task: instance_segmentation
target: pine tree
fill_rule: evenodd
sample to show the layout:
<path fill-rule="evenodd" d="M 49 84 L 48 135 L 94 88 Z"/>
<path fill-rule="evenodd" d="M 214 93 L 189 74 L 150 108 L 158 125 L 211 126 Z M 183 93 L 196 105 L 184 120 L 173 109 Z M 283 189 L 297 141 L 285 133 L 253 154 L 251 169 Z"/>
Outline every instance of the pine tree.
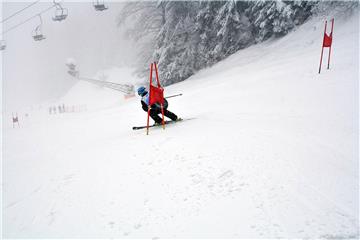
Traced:
<path fill-rule="evenodd" d="M 153 56 L 154 60 L 158 62 L 160 79 L 165 86 L 182 80 L 193 74 L 192 67 L 191 58 L 185 58 L 185 56 L 194 56 L 188 51 L 192 51 L 194 45 L 190 34 L 193 32 L 193 23 L 192 19 L 193 10 L 197 4 L 193 2 L 167 2 L 165 9 L 165 23 L 156 39 L 158 43 Z"/>
<path fill-rule="evenodd" d="M 198 55 L 198 60 L 196 64 L 196 69 L 200 69 L 204 67 L 210 66 L 216 62 L 216 57 L 214 54 L 213 50 L 216 46 L 216 41 L 217 33 L 218 32 L 214 31 L 215 17 L 218 11 L 225 2 L 211 1 L 209 2 L 201 2 L 199 11 L 195 18 L 195 32 L 198 37 L 198 41 L 196 47 Z"/>
<path fill-rule="evenodd" d="M 215 56 L 217 60 L 220 60 L 236 51 L 245 47 L 251 43 L 253 39 L 250 29 L 251 25 L 248 19 L 244 14 L 240 14 L 237 9 L 236 2 L 233 0 L 225 2 L 219 10 L 215 20 L 217 32 L 216 42 L 217 44 L 213 51 Z"/>

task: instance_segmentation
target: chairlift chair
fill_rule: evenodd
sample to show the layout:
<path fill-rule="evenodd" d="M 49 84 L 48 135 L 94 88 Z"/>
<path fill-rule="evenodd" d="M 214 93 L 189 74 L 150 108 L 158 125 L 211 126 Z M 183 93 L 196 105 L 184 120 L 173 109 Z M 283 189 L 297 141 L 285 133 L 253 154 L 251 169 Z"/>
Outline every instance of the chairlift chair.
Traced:
<path fill-rule="evenodd" d="M 33 32 L 33 39 L 36 41 L 40 41 L 42 40 L 47 38 L 42 34 L 41 30 L 40 26 L 41 28 L 40 24 Z"/>
<path fill-rule="evenodd" d="M 68 15 L 68 10 L 66 8 L 62 8 L 60 5 L 56 5 L 58 6 L 55 11 L 55 15 L 52 19 L 54 20 L 52 21 L 59 21 L 59 22 L 63 20 L 65 20 Z"/>
<path fill-rule="evenodd" d="M 7 49 L 6 48 L 6 44 L 5 40 L 0 40 L 0 51 Z"/>
<path fill-rule="evenodd" d="M 40 25 L 37 26 L 33 32 L 33 34 L 32 35 L 34 40 L 36 41 L 40 41 L 46 38 L 42 33 L 41 29 L 42 25 L 42 20 L 41 15 L 38 15 L 40 19 Z"/>
<path fill-rule="evenodd" d="M 104 1 L 100 1 L 98 0 L 94 2 L 93 3 L 94 7 L 96 11 L 102 11 L 107 9 L 109 8 L 105 6 Z"/>

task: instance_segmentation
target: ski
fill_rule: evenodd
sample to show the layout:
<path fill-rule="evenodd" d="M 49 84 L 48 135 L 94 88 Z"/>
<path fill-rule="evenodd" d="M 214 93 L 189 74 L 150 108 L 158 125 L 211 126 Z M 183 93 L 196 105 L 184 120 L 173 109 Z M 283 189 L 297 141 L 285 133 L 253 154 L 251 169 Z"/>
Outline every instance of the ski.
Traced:
<path fill-rule="evenodd" d="M 171 124 L 184 121 L 186 120 L 195 119 L 193 118 L 183 119 L 179 118 L 181 119 L 175 121 L 171 120 L 165 121 L 165 125 Z M 131 128 L 134 130 L 138 130 L 147 128 L 147 126 L 135 126 Z M 161 123 L 160 125 L 158 125 L 152 124 L 154 125 L 149 125 L 149 128 L 158 127 L 162 127 Z"/>

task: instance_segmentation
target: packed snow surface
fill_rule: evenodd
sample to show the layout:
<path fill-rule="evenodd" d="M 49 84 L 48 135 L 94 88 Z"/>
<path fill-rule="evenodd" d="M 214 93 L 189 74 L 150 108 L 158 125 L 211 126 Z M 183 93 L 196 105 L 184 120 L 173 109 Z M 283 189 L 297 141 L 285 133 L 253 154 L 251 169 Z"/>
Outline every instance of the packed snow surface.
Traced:
<path fill-rule="evenodd" d="M 3 236 L 9 238 L 93 238 L 112 237 L 141 238 L 188 237 L 197 238 L 232 237 L 255 238 L 267 237 L 308 238 L 359 238 L 358 100 L 359 36 L 358 15 L 347 19 L 336 18 L 330 69 L 326 70 L 327 48 L 321 74 L 317 74 L 324 26 L 323 19 L 313 19 L 285 37 L 247 48 L 208 69 L 202 71 L 185 81 L 166 88 L 165 95 L 183 93 L 183 97 L 171 98 L 169 109 L 183 118 L 190 120 L 167 126 L 165 130 L 153 127 L 147 137 L 145 130 L 133 131 L 132 126 L 145 125 L 146 119 L 138 98 L 122 100 L 117 104 L 106 104 L 123 96 L 94 86 L 87 86 L 85 82 L 79 83 L 63 100 L 84 101 L 89 107 L 87 111 L 48 115 L 47 110 L 35 110 L 20 119 L 20 127 L 13 128 L 9 118 L 3 120 Z M 107 99 L 96 97 L 106 92 Z M 91 108 L 92 104 L 107 106 Z"/>

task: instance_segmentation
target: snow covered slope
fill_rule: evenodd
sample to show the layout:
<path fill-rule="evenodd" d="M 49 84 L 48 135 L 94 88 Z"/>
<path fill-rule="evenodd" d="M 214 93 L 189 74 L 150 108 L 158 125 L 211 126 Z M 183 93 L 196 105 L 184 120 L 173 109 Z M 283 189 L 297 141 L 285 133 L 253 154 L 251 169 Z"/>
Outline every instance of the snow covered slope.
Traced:
<path fill-rule="evenodd" d="M 241 51 L 211 68 L 202 71 L 186 81 L 166 88 L 166 94 L 184 93 L 184 96 L 171 99 L 169 109 L 182 117 L 195 119 L 168 126 L 165 131 L 159 128 L 150 130 L 150 135 L 146 136 L 144 131 L 133 131 L 130 127 L 146 123 L 146 114 L 142 111 L 138 98 L 124 104 L 101 110 L 45 117 L 34 124 L 22 124 L 18 130 L 4 125 L 3 160 L 3 235 L 9 238 L 111 237 L 116 238 L 214 237 L 269 238 L 281 237 L 294 238 L 359 238 L 358 108 L 359 28 L 358 15 L 347 19 L 336 18 L 332 60 L 330 70 L 323 69 L 321 74 L 317 74 L 324 20 L 315 19 L 306 23 L 296 31 L 279 40 L 267 42 Z"/>

